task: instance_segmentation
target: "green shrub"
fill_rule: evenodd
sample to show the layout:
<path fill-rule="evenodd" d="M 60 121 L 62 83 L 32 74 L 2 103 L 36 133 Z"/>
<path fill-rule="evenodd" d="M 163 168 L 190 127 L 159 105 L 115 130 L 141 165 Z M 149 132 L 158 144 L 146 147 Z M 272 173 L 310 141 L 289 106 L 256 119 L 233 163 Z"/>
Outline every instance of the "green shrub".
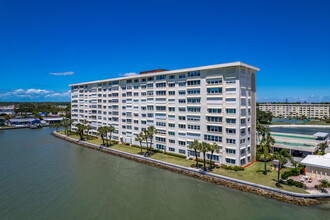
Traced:
<path fill-rule="evenodd" d="M 245 168 L 240 166 L 232 166 L 224 164 L 223 164 L 219 167 L 229 170 L 240 171 L 244 171 Z"/>
<path fill-rule="evenodd" d="M 260 153 L 258 153 L 257 156 L 257 160 L 260 161 L 264 162 L 264 154 Z M 266 157 L 266 161 L 268 162 L 273 160 L 273 159 L 272 155 L 268 154 Z"/>
<path fill-rule="evenodd" d="M 299 176 L 300 174 L 301 169 L 303 168 L 299 167 L 296 167 L 298 168 L 292 168 L 291 170 L 287 171 L 285 171 L 285 172 L 281 174 L 281 178 L 284 179 L 288 179 L 288 177 L 293 176 Z"/>
<path fill-rule="evenodd" d="M 324 188 L 330 187 L 330 183 L 327 182 L 329 181 L 323 180 L 322 180 L 320 185 Z"/>
<path fill-rule="evenodd" d="M 324 122 L 329 123 L 330 123 L 330 119 L 328 119 Z"/>
<path fill-rule="evenodd" d="M 140 148 L 142 148 L 140 146 L 136 145 L 131 145 L 131 147 Z"/>
<path fill-rule="evenodd" d="M 113 140 L 112 139 L 111 144 L 118 144 L 119 142 L 120 141 Z"/>
<path fill-rule="evenodd" d="M 182 155 L 168 152 L 164 152 L 164 154 L 177 157 L 180 158 L 184 158 L 185 160 L 186 156 L 184 155 Z"/>
<path fill-rule="evenodd" d="M 129 146 L 131 144 L 129 143 L 124 143 L 124 145 Z"/>
<path fill-rule="evenodd" d="M 294 186 L 299 188 L 303 188 L 304 184 L 301 182 L 295 181 L 291 179 L 288 179 L 287 182 L 288 185 Z"/>

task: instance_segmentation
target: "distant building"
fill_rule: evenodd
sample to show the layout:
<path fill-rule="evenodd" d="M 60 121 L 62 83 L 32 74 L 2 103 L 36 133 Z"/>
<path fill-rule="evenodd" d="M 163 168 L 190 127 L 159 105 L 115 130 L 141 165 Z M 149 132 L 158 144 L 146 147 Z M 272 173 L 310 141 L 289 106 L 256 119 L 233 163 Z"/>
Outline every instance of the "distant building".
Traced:
<path fill-rule="evenodd" d="M 7 106 L 0 106 L 0 114 L 9 114 L 7 115 L 15 114 L 14 107 L 15 109 L 15 105 L 9 105 Z"/>
<path fill-rule="evenodd" d="M 320 178 L 329 179 L 330 175 L 330 153 L 328 153 L 324 155 L 309 155 L 301 161 L 301 164 L 306 165 L 306 175 L 309 176 L 317 178 Z"/>
<path fill-rule="evenodd" d="M 280 116 L 285 118 L 290 117 L 300 117 L 304 115 L 308 118 L 324 118 L 325 116 L 330 119 L 330 104 L 310 104 L 302 103 L 304 104 L 299 104 L 273 103 L 260 103 L 259 106 L 259 110 L 264 111 L 268 111 L 272 112 L 273 116 L 276 117 L 280 117 Z"/>
<path fill-rule="evenodd" d="M 40 120 L 35 118 L 20 118 L 16 119 L 10 119 L 8 120 L 8 124 L 12 126 L 27 126 L 36 124 L 40 124 Z"/>
<path fill-rule="evenodd" d="M 5 124 L 6 118 L 2 117 L 0 117 L 0 126 L 6 125 Z"/>

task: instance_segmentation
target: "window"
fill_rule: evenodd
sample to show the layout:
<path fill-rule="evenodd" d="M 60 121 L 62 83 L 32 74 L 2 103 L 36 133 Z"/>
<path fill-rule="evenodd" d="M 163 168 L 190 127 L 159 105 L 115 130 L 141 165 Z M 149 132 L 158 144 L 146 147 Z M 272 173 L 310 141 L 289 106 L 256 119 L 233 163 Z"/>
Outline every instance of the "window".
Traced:
<path fill-rule="evenodd" d="M 171 95 L 175 95 L 175 91 L 169 91 L 168 94 Z"/>
<path fill-rule="evenodd" d="M 200 85 L 200 80 L 196 80 L 192 81 L 187 81 L 187 85 L 189 86 Z"/>
<path fill-rule="evenodd" d="M 178 141 L 179 145 L 184 146 L 186 145 L 186 142 L 184 141 Z"/>
<path fill-rule="evenodd" d="M 179 120 L 186 120 L 186 117 L 184 116 L 179 116 Z"/>
<path fill-rule="evenodd" d="M 166 111 L 166 106 L 156 106 L 156 111 Z"/>
<path fill-rule="evenodd" d="M 226 123 L 231 124 L 236 124 L 236 119 L 232 119 L 228 118 L 226 119 Z"/>
<path fill-rule="evenodd" d="M 186 100 L 184 99 L 179 99 L 179 103 L 186 103 Z"/>
<path fill-rule="evenodd" d="M 161 88 L 166 87 L 166 83 L 156 83 L 156 87 L 159 88 Z"/>
<path fill-rule="evenodd" d="M 200 116 L 196 116 L 188 115 L 187 118 L 188 121 L 200 121 Z"/>
<path fill-rule="evenodd" d="M 226 148 L 226 153 L 229 154 L 236 154 L 236 150 L 234 149 L 232 149 Z"/>
<path fill-rule="evenodd" d="M 160 137 L 156 137 L 156 139 L 155 137 L 156 141 L 161 142 L 166 142 L 166 138 Z"/>
<path fill-rule="evenodd" d="M 207 88 L 207 93 L 210 94 L 221 94 L 222 92 L 222 88 L 220 87 L 218 88 Z"/>
<path fill-rule="evenodd" d="M 212 85 L 221 84 L 222 83 L 222 79 L 221 78 L 219 79 L 207 79 L 206 82 L 208 85 Z"/>
<path fill-rule="evenodd" d="M 229 114 L 235 114 L 236 113 L 236 109 L 226 109 L 226 113 Z"/>
<path fill-rule="evenodd" d="M 235 159 L 226 158 L 226 163 L 235 164 L 236 163 Z"/>
<path fill-rule="evenodd" d="M 156 80 L 166 80 L 166 75 L 158 75 L 160 76 L 156 76 Z"/>
<path fill-rule="evenodd" d="M 234 139 L 226 139 L 226 143 L 229 144 L 236 144 L 236 140 Z"/>
<path fill-rule="evenodd" d="M 212 126 L 208 125 L 207 127 L 207 131 L 210 132 L 221 133 L 222 131 L 222 127 L 220 126 Z"/>
<path fill-rule="evenodd" d="M 186 86 L 186 83 L 185 82 L 181 82 L 180 81 L 179 86 L 182 87 Z"/>
<path fill-rule="evenodd" d="M 206 120 L 209 122 L 213 122 L 218 123 L 222 122 L 222 117 L 207 116 L 206 115 Z"/>
<path fill-rule="evenodd" d="M 186 125 L 184 124 L 179 124 L 179 128 L 181 129 L 185 129 L 186 127 Z"/>
<path fill-rule="evenodd" d="M 222 111 L 222 109 L 210 109 L 209 107 L 208 112 L 208 113 L 215 114 L 220 114 Z"/>
<path fill-rule="evenodd" d="M 173 87 L 171 88 L 175 87 L 175 83 L 170 83 L 169 82 L 168 87 Z"/>
<path fill-rule="evenodd" d="M 188 89 L 187 92 L 187 94 L 200 94 L 200 89 Z"/>
<path fill-rule="evenodd" d="M 187 76 L 189 77 L 193 77 L 200 76 L 200 71 L 190 71 L 192 72 L 188 72 Z"/>
<path fill-rule="evenodd" d="M 199 98 L 187 98 L 187 102 L 190 103 L 200 103 L 201 99 Z"/>
<path fill-rule="evenodd" d="M 170 112 L 174 112 L 175 111 L 175 107 L 168 107 L 168 111 Z"/>
<path fill-rule="evenodd" d="M 200 130 L 200 125 L 188 125 L 188 129 L 195 130 Z"/>
<path fill-rule="evenodd" d="M 169 151 L 174 152 L 175 152 L 175 148 L 169 147 Z"/>
<path fill-rule="evenodd" d="M 236 134 L 236 129 L 226 128 L 226 133 L 229 134 Z"/>
<path fill-rule="evenodd" d="M 204 140 L 208 141 L 217 142 L 222 142 L 222 137 L 221 136 L 209 135 L 204 135 Z"/>
<path fill-rule="evenodd" d="M 175 132 L 169 131 L 168 134 L 172 136 L 176 135 L 175 134 Z"/>
<path fill-rule="evenodd" d="M 200 107 L 187 107 L 187 111 L 190 112 L 200 112 L 201 108 L 200 110 Z"/>
<path fill-rule="evenodd" d="M 175 141 L 176 140 L 171 139 L 169 139 L 169 143 L 173 143 L 174 145 Z"/>
<path fill-rule="evenodd" d="M 156 91 L 156 95 L 159 96 L 165 96 L 166 95 L 166 91 Z"/>
<path fill-rule="evenodd" d="M 156 122 L 156 126 L 166 127 L 166 122 Z"/>
<path fill-rule="evenodd" d="M 185 154 L 185 150 L 179 149 L 179 153 L 181 154 Z"/>
<path fill-rule="evenodd" d="M 168 123 L 168 126 L 171 127 L 175 127 L 175 124 L 173 123 Z"/>
<path fill-rule="evenodd" d="M 169 79 L 175 79 L 175 75 L 171 75 L 170 74 Z"/>
<path fill-rule="evenodd" d="M 162 144 L 156 144 L 156 148 L 159 150 L 164 150 L 166 146 Z"/>
<path fill-rule="evenodd" d="M 180 90 L 179 93 L 179 95 L 185 95 L 186 93 L 186 91 L 184 90 Z"/>
<path fill-rule="evenodd" d="M 183 107 L 179 107 L 179 112 L 185 112 L 186 110 L 187 109 Z"/>
<path fill-rule="evenodd" d="M 181 79 L 186 78 L 186 75 L 184 74 L 179 74 L 179 78 Z"/>
<path fill-rule="evenodd" d="M 139 79 L 135 79 L 134 82 L 134 83 L 138 83 L 139 81 Z"/>

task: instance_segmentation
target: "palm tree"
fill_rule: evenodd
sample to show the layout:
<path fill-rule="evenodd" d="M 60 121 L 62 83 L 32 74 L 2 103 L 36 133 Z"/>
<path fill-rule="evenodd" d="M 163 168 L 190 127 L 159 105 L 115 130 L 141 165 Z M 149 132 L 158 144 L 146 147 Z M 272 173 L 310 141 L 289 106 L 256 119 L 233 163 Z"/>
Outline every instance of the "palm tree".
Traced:
<path fill-rule="evenodd" d="M 203 143 L 200 143 L 200 151 L 203 152 L 204 164 L 203 170 L 206 171 L 206 151 L 207 153 L 210 149 L 210 144 L 205 142 L 201 142 Z"/>
<path fill-rule="evenodd" d="M 193 149 L 195 154 L 196 160 L 196 168 L 198 168 L 198 154 L 197 150 L 199 150 L 200 145 L 199 141 L 195 139 L 188 147 L 189 149 Z"/>
<path fill-rule="evenodd" d="M 102 138 L 103 146 L 105 145 L 104 141 L 106 133 L 106 127 L 101 127 L 103 126 L 99 127 L 98 126 L 97 132 L 98 130 L 98 135 Z"/>
<path fill-rule="evenodd" d="M 262 137 L 264 137 L 269 131 L 269 129 L 264 126 L 258 121 L 257 120 L 256 128 L 258 140 L 259 144 L 260 144 Z"/>
<path fill-rule="evenodd" d="M 150 126 L 149 128 L 148 126 L 148 132 L 150 140 L 150 150 L 152 150 L 153 140 L 154 135 L 158 133 L 156 128 L 154 126 Z"/>
<path fill-rule="evenodd" d="M 83 140 L 83 135 L 85 127 L 83 124 L 79 123 L 77 124 L 76 125 L 77 129 L 76 133 L 80 136 L 80 140 Z"/>
<path fill-rule="evenodd" d="M 267 156 L 272 149 L 272 146 L 275 142 L 274 138 L 272 138 L 270 132 L 268 132 L 267 135 L 263 136 L 262 140 L 261 141 L 259 146 L 259 150 L 263 150 L 262 151 L 264 155 L 264 174 L 267 175 Z"/>
<path fill-rule="evenodd" d="M 319 143 L 317 146 L 319 147 L 319 150 L 323 153 L 321 154 L 325 154 L 325 151 L 327 147 L 328 147 L 326 143 L 322 142 L 323 143 Z"/>
<path fill-rule="evenodd" d="M 219 153 L 219 147 L 216 143 L 212 143 L 214 144 L 210 145 L 210 149 L 209 150 L 211 151 L 210 164 L 210 170 L 212 170 L 212 160 L 213 154 L 214 152 Z"/>
<path fill-rule="evenodd" d="M 143 137 L 146 142 L 146 146 L 147 152 L 149 152 L 148 145 L 149 132 L 148 129 L 145 129 L 143 132 Z"/>
<path fill-rule="evenodd" d="M 62 124 L 65 130 L 65 134 L 67 135 L 68 133 L 68 128 L 70 125 L 69 126 L 69 121 L 68 120 L 70 119 L 65 118 L 62 120 Z"/>
<path fill-rule="evenodd" d="M 110 147 L 112 143 L 111 144 L 112 140 L 112 134 L 115 130 L 115 127 L 111 125 L 107 127 L 107 133 L 110 133 L 109 139 L 110 141 Z"/>
<path fill-rule="evenodd" d="M 87 141 L 88 139 L 89 135 L 89 131 L 93 128 L 92 127 L 91 125 L 86 125 L 85 128 L 87 132 Z"/>
<path fill-rule="evenodd" d="M 141 155 L 142 153 L 142 143 L 144 139 L 144 135 L 142 132 L 140 133 L 136 136 L 135 141 L 139 142 L 141 150 Z"/>
<path fill-rule="evenodd" d="M 279 161 L 278 170 L 278 175 L 277 186 L 279 186 L 280 182 L 279 184 L 280 178 L 280 170 L 283 164 L 285 164 L 287 162 L 286 157 L 289 157 L 290 159 L 290 155 L 292 157 L 289 153 L 287 149 L 286 148 L 282 148 L 280 152 L 275 152 L 274 154 L 274 158 L 278 160 Z"/>

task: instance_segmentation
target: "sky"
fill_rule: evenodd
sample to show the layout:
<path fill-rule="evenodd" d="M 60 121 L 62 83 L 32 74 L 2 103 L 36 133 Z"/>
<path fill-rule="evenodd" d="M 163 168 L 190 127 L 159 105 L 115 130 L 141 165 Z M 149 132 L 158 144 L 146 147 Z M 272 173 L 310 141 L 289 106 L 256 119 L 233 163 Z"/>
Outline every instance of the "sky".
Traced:
<path fill-rule="evenodd" d="M 259 67 L 260 71 L 257 75 L 257 101 L 307 101 L 311 102 L 330 101 L 330 4 L 330 0 L 268 1 L 237 1 L 233 0 L 201 1 L 168 0 L 164 1 L 129 1 L 121 0 L 112 1 L 34 0 L 0 0 L 0 101 L 70 101 L 70 89 L 69 84 L 96 80 L 107 79 L 147 70 L 162 68 L 169 70 L 240 61 Z"/>

